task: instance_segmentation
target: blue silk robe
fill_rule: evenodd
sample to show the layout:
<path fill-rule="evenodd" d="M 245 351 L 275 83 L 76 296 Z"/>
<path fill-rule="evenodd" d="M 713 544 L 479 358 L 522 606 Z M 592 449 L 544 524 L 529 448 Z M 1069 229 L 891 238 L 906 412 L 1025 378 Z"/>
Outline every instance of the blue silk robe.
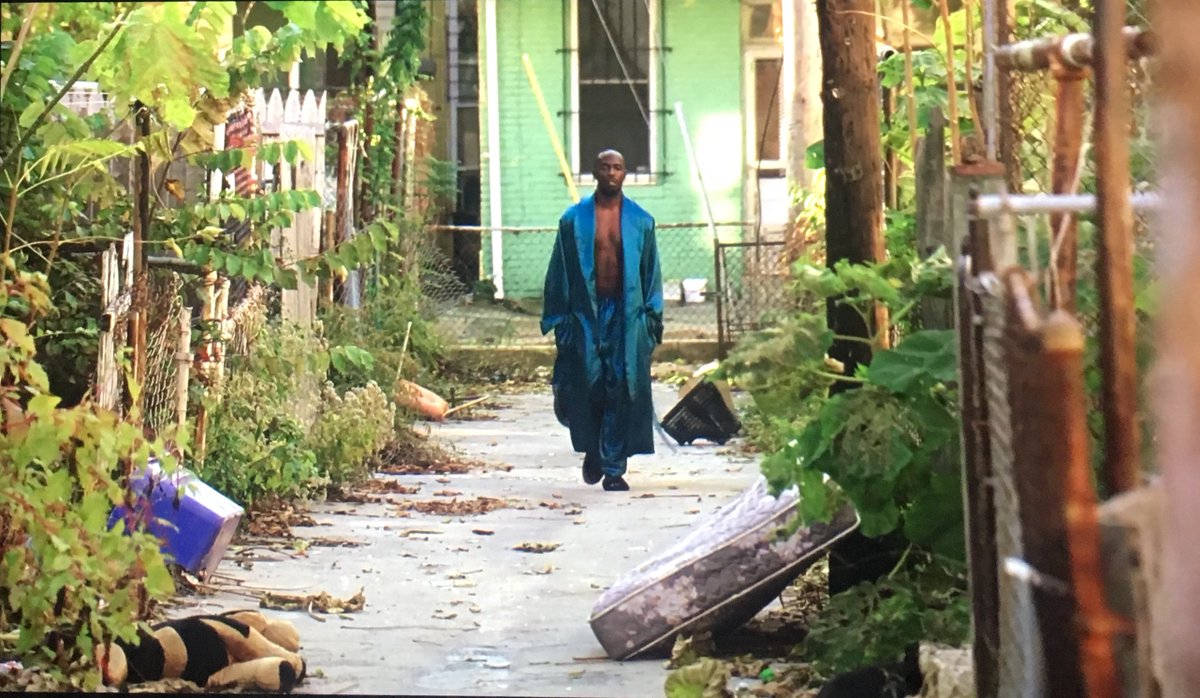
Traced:
<path fill-rule="evenodd" d="M 555 389 L 558 417 L 570 430 L 573 448 L 579 453 L 595 450 L 600 426 L 591 413 L 591 397 L 601 379 L 602 366 L 597 347 L 597 307 L 595 261 L 595 207 L 593 195 L 568 208 L 561 219 L 545 281 L 541 329 L 544 334 L 554 329 L 557 353 L 552 381 Z M 623 196 L 621 211 L 623 274 L 624 352 L 625 381 L 630 401 L 623 456 L 654 452 L 653 427 L 656 417 L 651 400 L 650 361 L 653 348 L 663 340 L 663 294 L 654 218 L 629 198 Z"/>

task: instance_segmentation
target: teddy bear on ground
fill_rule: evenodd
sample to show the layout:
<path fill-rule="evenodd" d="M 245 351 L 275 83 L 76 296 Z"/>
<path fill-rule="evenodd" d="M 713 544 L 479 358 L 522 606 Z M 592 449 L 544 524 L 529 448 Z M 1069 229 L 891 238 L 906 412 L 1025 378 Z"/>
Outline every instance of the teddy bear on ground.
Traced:
<path fill-rule="evenodd" d="M 300 647 L 298 634 L 290 622 L 271 619 L 256 610 L 243 610 L 214 615 L 198 615 L 155 624 L 149 633 L 141 630 L 137 644 L 119 641 L 97 649 L 96 659 L 106 685 L 114 686 L 167 679 L 182 679 L 206 688 L 237 687 L 251 690 L 289 692 L 304 678 L 306 671 L 304 660 L 297 654 Z"/>

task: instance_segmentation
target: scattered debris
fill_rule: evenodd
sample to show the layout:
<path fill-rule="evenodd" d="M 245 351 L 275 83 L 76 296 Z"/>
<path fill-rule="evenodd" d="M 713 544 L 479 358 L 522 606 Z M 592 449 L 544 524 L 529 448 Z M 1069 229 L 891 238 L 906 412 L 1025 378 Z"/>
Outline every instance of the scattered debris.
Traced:
<path fill-rule="evenodd" d="M 526 574 L 535 575 L 547 575 L 552 573 L 556 568 L 554 565 L 547 565 L 543 567 L 538 569 L 527 570 Z"/>
<path fill-rule="evenodd" d="M 461 491 L 450 490 L 441 490 L 433 493 L 433 496 L 438 497 L 457 497 L 462 495 Z"/>
<path fill-rule="evenodd" d="M 471 530 L 473 534 L 485 536 L 490 536 L 494 534 L 494 530 L 479 528 L 475 528 Z"/>
<path fill-rule="evenodd" d="M 329 537 L 320 537 L 316 538 L 305 540 L 310 547 L 339 547 L 350 548 L 361 547 L 365 543 L 348 539 Z"/>
<path fill-rule="evenodd" d="M 472 499 L 426 500 L 401 502 L 397 504 L 398 511 L 415 511 L 419 513 L 446 516 L 476 515 L 483 514 L 496 510 L 511 507 L 510 503 L 503 499 L 483 496 Z"/>
<path fill-rule="evenodd" d="M 512 548 L 516 551 L 534 553 L 544 553 L 551 552 L 559 548 L 561 544 L 557 543 L 529 542 L 524 542 Z"/>
<path fill-rule="evenodd" d="M 302 595 L 268 592 L 264 593 L 260 600 L 260 607 L 276 610 L 292 611 L 307 610 L 311 615 L 313 611 L 330 614 L 338 614 L 362 611 L 365 606 L 365 590 L 361 589 L 351 598 L 345 600 L 330 596 L 326 591 L 318 594 Z"/>
<path fill-rule="evenodd" d="M 242 531 L 244 536 L 275 538 L 294 538 L 291 528 L 295 526 L 312 527 L 318 523 L 309 515 L 296 509 L 292 504 L 276 501 L 257 503 L 246 515 L 242 525 Z"/>
<path fill-rule="evenodd" d="M 452 620 L 457 617 L 457 613 L 449 612 L 438 609 L 434 611 L 431 617 L 438 620 Z"/>
<path fill-rule="evenodd" d="M 330 500 L 348 503 L 374 503 L 390 501 L 387 495 L 396 494 L 406 495 L 417 494 L 421 489 L 419 485 L 406 485 L 393 478 L 372 478 L 348 490 L 331 493 Z"/>
<path fill-rule="evenodd" d="M 413 528 L 411 529 L 406 529 L 398 534 L 401 537 L 407 538 L 416 535 L 441 535 L 443 531 L 430 529 Z"/>

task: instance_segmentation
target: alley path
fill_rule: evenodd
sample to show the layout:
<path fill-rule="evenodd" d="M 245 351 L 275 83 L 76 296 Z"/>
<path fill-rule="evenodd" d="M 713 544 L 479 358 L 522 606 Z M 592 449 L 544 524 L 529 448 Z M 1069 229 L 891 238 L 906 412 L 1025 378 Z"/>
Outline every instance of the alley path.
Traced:
<path fill-rule="evenodd" d="M 659 696 L 666 673 L 660 660 L 608 662 L 586 621 L 602 591 L 625 572 L 676 541 L 696 518 L 728 501 L 752 482 L 758 469 L 752 460 L 727 454 L 728 449 L 705 443 L 672 451 L 659 440 L 657 455 L 630 460 L 631 493 L 610 493 L 581 483 L 578 457 L 570 451 L 567 432 L 554 421 L 549 393 L 502 395 L 495 420 L 453 421 L 434 426 L 434 435 L 453 444 L 463 456 L 512 466 L 511 470 L 492 468 L 451 475 L 387 476 L 421 488 L 413 495 L 393 495 L 393 501 L 445 500 L 435 492 L 459 492 L 458 498 L 498 497 L 525 508 L 505 508 L 474 516 L 412 515 L 398 518 L 394 503 L 312 505 L 310 513 L 319 526 L 293 529 L 298 538 L 345 538 L 363 543 L 360 547 L 308 547 L 307 557 L 258 562 L 248 571 L 225 561 L 219 571 L 247 585 L 295 593 L 327 593 L 344 598 L 364 589 L 366 610 L 343 617 L 325 615 L 323 624 L 303 612 L 275 612 L 292 620 L 300 631 L 310 676 L 300 692 L 450 695 L 581 696 Z M 178 611 L 190 613 L 244 607 L 254 601 L 222 591 L 214 596 L 194 598 L 198 605 Z M 674 390 L 656 384 L 655 402 L 660 414 L 674 403 Z M 559 544 L 552 552 L 531 553 L 512 549 L 522 543 Z"/>

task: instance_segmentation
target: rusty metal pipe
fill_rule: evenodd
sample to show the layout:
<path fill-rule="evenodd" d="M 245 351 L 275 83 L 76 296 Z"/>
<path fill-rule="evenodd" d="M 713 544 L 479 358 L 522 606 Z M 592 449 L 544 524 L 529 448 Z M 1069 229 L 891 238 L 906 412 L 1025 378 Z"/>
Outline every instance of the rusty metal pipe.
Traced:
<path fill-rule="evenodd" d="M 1059 37 L 1050 37 L 1020 41 L 997 48 L 994 57 L 997 68 L 1025 72 L 1037 72 L 1050 69 L 1056 60 L 1063 66 L 1071 68 L 1086 68 L 1096 63 L 1097 45 L 1093 34 L 1077 33 Z M 1123 43 L 1125 47 L 1125 59 L 1136 59 L 1155 56 L 1158 50 L 1157 36 L 1148 30 L 1135 27 L 1124 27 L 1119 30 L 1119 35 L 1109 40 L 1118 43 Z"/>
<path fill-rule="evenodd" d="M 1129 87 L 1127 81 L 1127 35 L 1123 28 L 1126 10 L 1125 0 L 1102 0 L 1096 4 L 1094 25 L 1095 47 L 1095 147 L 1099 235 L 1097 261 L 1097 274 L 1100 303 L 1099 337 L 1102 380 L 1101 397 L 1105 445 L 1102 476 L 1110 496 L 1138 486 L 1141 476 L 1141 437 L 1138 419 L 1138 392 L 1136 353 L 1136 318 L 1134 305 L 1132 211 L 1129 201 L 1131 186 L 1129 159 L 1129 121 L 1131 114 Z"/>

